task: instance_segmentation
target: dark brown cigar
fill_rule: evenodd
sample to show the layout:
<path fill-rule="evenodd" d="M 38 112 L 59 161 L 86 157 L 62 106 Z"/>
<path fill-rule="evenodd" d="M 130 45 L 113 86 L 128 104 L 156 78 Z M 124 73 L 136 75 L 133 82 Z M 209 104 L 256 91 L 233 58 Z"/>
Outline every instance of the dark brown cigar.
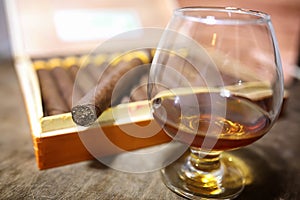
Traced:
<path fill-rule="evenodd" d="M 73 103 L 70 108 L 71 111 L 72 106 L 82 98 L 86 92 L 93 88 L 96 83 L 88 73 L 86 73 L 84 69 L 80 69 L 81 64 L 82 60 L 78 57 L 66 57 L 62 62 L 62 66 L 66 69 L 71 78 L 73 83 L 72 88 L 73 86 L 73 94 L 72 92 L 73 98 Z"/>
<path fill-rule="evenodd" d="M 49 67 L 52 68 L 51 72 L 53 76 L 56 81 L 56 85 L 57 84 L 60 91 L 61 95 L 65 101 L 70 111 L 72 107 L 72 103 L 73 99 L 76 103 L 80 98 L 81 97 L 79 93 L 80 92 L 77 92 L 73 94 L 73 88 L 74 84 L 73 80 L 68 72 L 66 68 L 62 67 L 62 61 L 61 59 L 57 59 L 53 58 L 55 59 L 50 59 L 48 62 Z"/>
<path fill-rule="evenodd" d="M 148 75 L 143 75 L 145 76 L 142 76 L 140 80 L 138 85 L 131 91 L 130 97 L 130 101 L 132 102 L 144 100 L 147 100 L 147 89 Z"/>
<path fill-rule="evenodd" d="M 67 57 L 63 60 L 62 61 L 62 66 L 66 68 L 68 71 L 73 81 L 75 81 L 77 73 L 79 70 L 78 62 L 79 62 L 77 57 L 69 56 L 71 57 Z"/>
<path fill-rule="evenodd" d="M 107 55 L 103 54 L 98 54 L 100 55 L 91 56 L 90 55 L 87 63 L 86 61 L 86 67 L 85 65 L 86 70 L 95 81 L 97 82 L 100 76 L 103 72 L 105 69 L 105 68 L 109 61 L 109 57 Z"/>
<path fill-rule="evenodd" d="M 34 64 L 38 77 L 40 85 L 41 93 L 45 115 L 46 116 L 47 116 L 65 113 L 69 112 L 69 109 L 67 105 L 61 95 L 58 87 L 53 77 L 52 77 L 50 69 L 46 69 L 46 63 L 43 61 L 35 61 Z"/>
<path fill-rule="evenodd" d="M 93 88 L 96 84 L 97 83 L 95 79 L 91 76 L 89 72 L 87 71 L 86 66 L 89 61 L 89 56 L 84 56 L 80 57 L 68 57 L 63 60 L 63 64 L 62 65 L 66 68 L 72 79 L 73 83 L 73 94 L 75 98 L 77 99 L 73 98 L 74 100 L 73 105 L 81 98 L 83 97 L 85 93 L 86 93 Z"/>
<path fill-rule="evenodd" d="M 128 88 L 133 87 L 132 82 L 140 79 L 141 74 L 145 73 L 145 68 L 140 68 L 136 67 L 150 62 L 150 56 L 149 52 L 143 51 L 135 51 L 120 57 L 116 65 L 114 61 L 112 64 L 114 65 L 113 70 L 109 70 L 109 73 L 104 72 L 106 75 L 101 77 L 97 86 L 96 86 L 91 90 L 79 101 L 77 105 L 73 107 L 71 112 L 73 120 L 76 124 L 83 126 L 89 126 L 94 123 L 104 110 L 105 110 L 123 97 L 128 93 Z M 122 84 L 118 84 L 118 88 L 115 88 L 118 82 L 122 77 L 122 76 L 134 68 L 137 70 L 132 70 L 131 76 L 132 78 L 127 82 Z M 118 92 L 114 92 L 115 89 Z M 113 91 L 115 95 L 112 95 Z"/>

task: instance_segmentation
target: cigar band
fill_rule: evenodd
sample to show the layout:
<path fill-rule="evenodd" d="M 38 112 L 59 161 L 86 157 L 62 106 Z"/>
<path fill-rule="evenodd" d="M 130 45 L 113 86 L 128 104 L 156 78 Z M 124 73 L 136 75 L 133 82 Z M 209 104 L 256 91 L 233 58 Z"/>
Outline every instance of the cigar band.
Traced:
<path fill-rule="evenodd" d="M 73 66 L 71 65 L 76 65 L 78 62 L 78 58 L 77 58 L 73 56 L 69 56 L 71 57 L 66 57 L 62 62 L 62 66 L 67 68 Z"/>
<path fill-rule="evenodd" d="M 104 63 L 107 59 L 107 55 L 101 54 L 96 56 L 95 56 L 93 60 L 94 64 L 97 66 L 98 66 Z"/>
<path fill-rule="evenodd" d="M 140 58 L 144 64 L 146 64 L 150 63 L 150 59 L 148 53 L 147 53 L 144 51 L 139 51 L 137 52 L 138 58 Z"/>
<path fill-rule="evenodd" d="M 124 60 L 128 62 L 136 58 L 140 59 L 144 64 L 150 63 L 150 61 L 149 57 L 146 52 L 142 51 L 135 51 L 137 52 L 132 52 L 128 54 L 127 53 L 124 57 Z"/>
<path fill-rule="evenodd" d="M 34 61 L 33 64 L 35 70 L 46 69 L 46 62 L 42 60 L 36 60 L 38 61 Z"/>
<path fill-rule="evenodd" d="M 51 58 L 53 59 L 49 59 L 47 63 L 47 67 L 51 69 L 57 67 L 61 66 L 62 62 L 61 63 L 61 59 L 57 58 Z"/>
<path fill-rule="evenodd" d="M 79 67 L 85 67 L 92 62 L 91 61 L 91 60 L 89 55 L 84 55 L 80 57 L 79 60 Z"/>
<path fill-rule="evenodd" d="M 151 57 L 155 57 L 154 56 L 156 52 L 156 49 L 151 49 L 150 53 Z"/>
<path fill-rule="evenodd" d="M 111 66 L 116 66 L 123 58 L 123 56 L 115 55 L 113 56 L 112 57 L 112 61 L 110 63 Z"/>

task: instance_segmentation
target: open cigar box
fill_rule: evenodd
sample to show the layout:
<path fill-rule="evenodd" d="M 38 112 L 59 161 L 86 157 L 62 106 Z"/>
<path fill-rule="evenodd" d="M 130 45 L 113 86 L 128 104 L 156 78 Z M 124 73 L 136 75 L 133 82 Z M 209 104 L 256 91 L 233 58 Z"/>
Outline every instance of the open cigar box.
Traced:
<path fill-rule="evenodd" d="M 101 71 L 104 62 L 118 70 L 119 63 L 130 62 L 135 59 L 146 66 L 150 66 L 152 53 L 151 49 L 157 46 L 148 43 L 156 31 L 145 37 L 139 32 L 129 35 L 125 34 L 108 43 L 112 35 L 140 28 L 165 27 L 176 5 L 171 0 L 158 0 L 142 2 L 137 0 L 132 0 L 122 3 L 115 1 L 98 0 L 78 1 L 63 0 L 45 1 L 40 5 L 32 0 L 7 0 L 6 4 L 15 59 L 15 65 L 26 104 L 36 158 L 39 169 L 45 169 L 90 159 L 98 158 L 157 145 L 169 142 L 169 138 L 152 118 L 145 92 L 143 98 L 138 97 L 130 101 L 122 100 L 133 96 L 125 96 L 103 112 L 93 125 L 88 127 L 78 126 L 74 123 L 73 101 L 77 98 L 77 92 L 89 93 L 91 87 L 84 89 L 80 87 L 83 82 L 85 87 L 94 74 L 97 80 L 99 71 L 91 71 L 91 66 Z M 266 101 L 271 95 L 269 85 L 261 81 L 268 79 L 265 74 L 253 73 L 252 68 L 245 68 L 243 75 L 245 80 L 249 82 L 240 86 L 234 82 L 227 87 L 238 95 L 256 102 Z M 225 73 L 225 68 L 241 67 L 234 59 L 226 59 L 225 55 L 220 52 L 207 49 L 201 57 L 193 55 L 194 49 L 187 53 L 182 49 L 180 58 L 190 57 L 199 59 L 203 62 L 218 65 L 220 70 Z M 188 66 L 185 59 L 179 60 L 176 56 L 172 58 L 173 50 L 168 55 L 168 61 L 182 67 Z M 234 70 L 228 70 L 228 83 L 234 76 Z M 140 84 L 143 77 L 132 76 L 129 80 L 137 79 Z M 253 74 L 261 80 L 253 83 Z M 83 74 L 89 74 L 91 78 L 84 78 Z M 206 90 L 199 90 L 199 93 L 205 93 Z M 66 103 L 59 103 L 63 98 Z M 172 77 L 164 77 L 166 81 Z M 101 74 L 105 77 L 106 70 Z M 129 54 L 123 54 L 133 49 Z M 109 82 L 105 86 L 109 86 Z"/>
<path fill-rule="evenodd" d="M 147 1 L 131 0 L 127 1 L 85 0 L 48 0 L 40 2 L 29 0 L 7 0 L 5 3 L 16 70 L 26 105 L 37 164 L 39 169 L 45 169 L 95 158 L 86 147 L 85 142 L 94 138 L 100 127 L 80 128 L 74 123 L 70 112 L 60 113 L 48 116 L 42 99 L 40 82 L 37 72 L 38 61 L 48 63 L 54 59 L 64 61 L 69 57 L 82 58 L 103 41 L 108 39 L 112 35 L 135 28 L 152 27 L 165 27 L 176 4 L 170 0 L 157 0 Z M 97 156 L 106 156 L 124 151 L 128 151 L 165 143 L 171 140 L 158 127 L 149 115 L 148 101 L 138 101 L 119 104 L 105 111 L 98 120 L 101 129 L 105 134 L 98 137 L 95 145 L 103 146 L 102 151 L 97 152 Z M 104 142 L 107 138 L 118 147 L 118 151 L 106 147 Z M 117 24 L 121 18 L 127 25 L 123 27 Z M 144 126 L 156 133 L 147 135 Z M 107 52 L 111 56 L 115 51 L 113 47 Z M 134 134 L 128 134 L 128 130 Z"/>

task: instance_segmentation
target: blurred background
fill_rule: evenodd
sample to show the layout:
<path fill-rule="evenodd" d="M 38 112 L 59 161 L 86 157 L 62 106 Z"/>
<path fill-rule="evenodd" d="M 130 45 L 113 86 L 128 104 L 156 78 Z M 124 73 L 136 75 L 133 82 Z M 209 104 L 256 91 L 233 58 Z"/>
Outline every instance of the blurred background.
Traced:
<path fill-rule="evenodd" d="M 295 72 L 296 66 L 300 61 L 299 55 L 300 43 L 300 0 L 275 0 L 269 1 L 253 0 L 249 1 L 231 0 L 173 0 L 178 7 L 185 6 L 230 6 L 239 7 L 256 10 L 262 11 L 267 13 L 271 15 L 272 20 L 278 40 L 281 54 L 284 71 L 285 75 L 285 79 L 286 85 L 290 84 L 293 76 L 298 72 Z M 0 65 L 11 61 L 11 48 L 10 44 L 4 5 L 4 0 L 0 0 Z M 155 12 L 152 13 L 155 15 Z"/>
<path fill-rule="evenodd" d="M 4 1 L 2 0 L 0 0 L 0 65 L 1 65 L 10 61 L 11 57 L 11 51 L 9 39 L 6 18 L 4 6 Z"/>
<path fill-rule="evenodd" d="M 198 5 L 203 6 L 230 6 L 243 8 L 261 11 L 270 14 L 271 18 L 275 31 L 278 40 L 281 56 L 283 68 L 285 76 L 285 82 L 286 86 L 290 85 L 293 78 L 292 77 L 298 73 L 297 71 L 296 65 L 300 65 L 300 57 L 299 53 L 300 45 L 300 0 L 275 0 L 269 1 L 253 0 L 249 1 L 233 0 L 178 0 L 179 6 L 194 6 Z"/>

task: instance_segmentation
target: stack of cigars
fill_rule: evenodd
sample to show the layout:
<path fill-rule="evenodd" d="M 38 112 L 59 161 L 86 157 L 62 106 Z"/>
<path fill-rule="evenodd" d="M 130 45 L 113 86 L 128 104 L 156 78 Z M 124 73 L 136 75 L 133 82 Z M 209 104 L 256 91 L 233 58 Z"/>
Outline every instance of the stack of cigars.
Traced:
<path fill-rule="evenodd" d="M 38 59 L 33 61 L 39 80 L 42 99 L 44 112 L 44 116 L 48 116 L 71 112 L 73 120 L 76 124 L 83 126 L 90 126 L 101 114 L 105 110 L 109 107 L 122 103 L 133 102 L 147 99 L 147 80 L 153 53 L 151 50 L 136 50 L 122 54 L 110 54 L 106 53 L 95 55 L 73 56 L 45 59 Z"/>

